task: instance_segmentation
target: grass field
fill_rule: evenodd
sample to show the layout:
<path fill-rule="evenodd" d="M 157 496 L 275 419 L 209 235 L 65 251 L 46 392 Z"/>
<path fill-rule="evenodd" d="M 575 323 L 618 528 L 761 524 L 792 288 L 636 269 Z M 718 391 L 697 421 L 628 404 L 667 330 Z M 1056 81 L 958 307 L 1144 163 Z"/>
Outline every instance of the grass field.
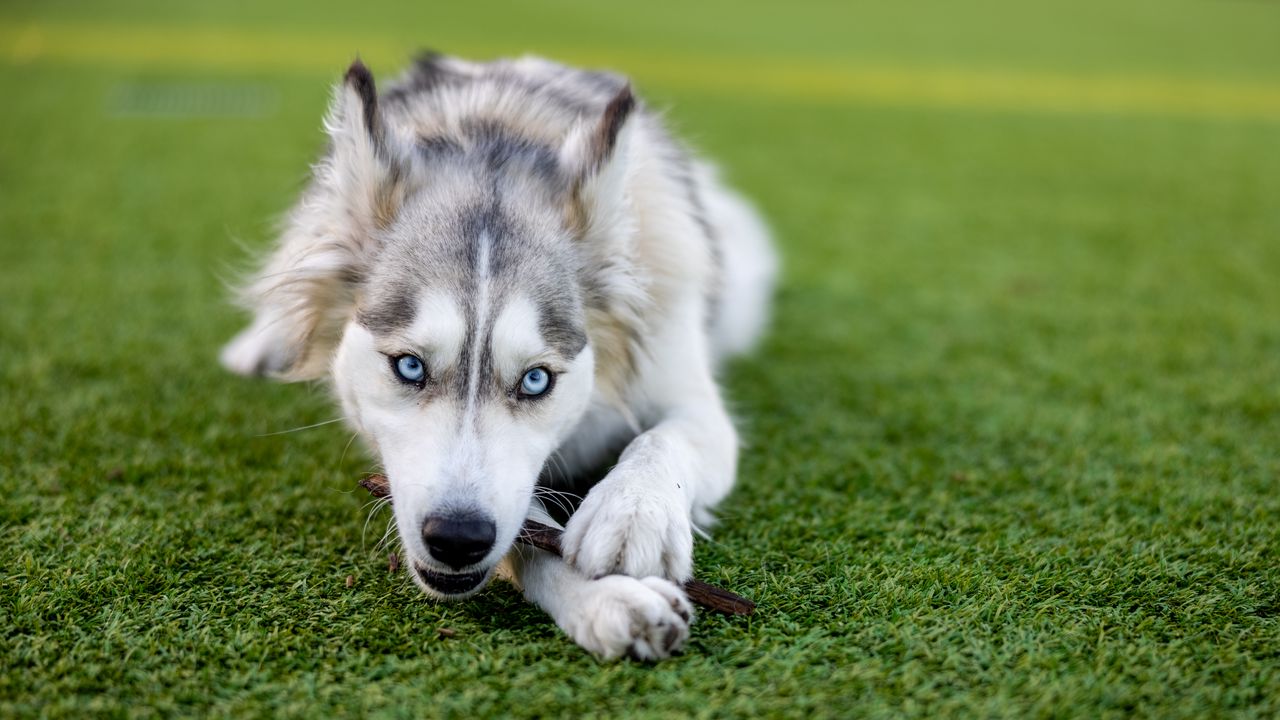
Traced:
<path fill-rule="evenodd" d="M 1280 4 L 1237 1 L 928 4 L 568 2 L 498 8 L 379 7 L 379 3 L 10 2 L 0 13 L 0 409 L 0 716 L 347 716 L 1274 717 L 1280 714 L 1280 39 Z M 418 45 L 483 56 L 531 51 L 620 69 L 762 206 L 774 224 L 788 264 L 770 340 L 724 378 L 747 441 L 739 483 L 712 541 L 699 543 L 698 574 L 756 599 L 753 619 L 700 618 L 685 655 L 656 666 L 595 663 L 507 586 L 495 585 L 467 604 L 434 606 L 387 566 L 355 481 L 369 465 L 338 425 L 272 435 L 335 417 L 324 388 L 245 382 L 218 369 L 215 350 L 241 323 L 220 281 L 270 238 L 271 220 L 291 202 L 316 151 L 327 87 L 357 51 L 385 77 Z"/>

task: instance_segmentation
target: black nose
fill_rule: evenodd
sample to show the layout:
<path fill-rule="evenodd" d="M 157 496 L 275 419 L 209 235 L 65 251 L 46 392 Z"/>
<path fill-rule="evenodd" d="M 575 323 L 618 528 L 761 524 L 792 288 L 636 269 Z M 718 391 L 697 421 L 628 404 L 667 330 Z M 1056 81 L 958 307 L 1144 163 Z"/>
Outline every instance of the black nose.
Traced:
<path fill-rule="evenodd" d="M 477 563 L 487 555 L 495 542 L 496 530 L 493 522 L 481 515 L 453 515 L 449 516 L 430 516 L 423 521 L 422 536 L 432 557 L 456 570 Z"/>

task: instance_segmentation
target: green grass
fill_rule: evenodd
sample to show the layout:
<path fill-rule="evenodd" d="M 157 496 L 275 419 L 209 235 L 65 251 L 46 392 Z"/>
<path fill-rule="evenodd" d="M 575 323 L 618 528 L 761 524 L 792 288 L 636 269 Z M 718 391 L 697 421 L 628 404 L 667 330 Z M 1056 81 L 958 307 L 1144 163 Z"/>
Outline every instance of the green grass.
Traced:
<path fill-rule="evenodd" d="M 505 10 L 377 9 L 370 3 L 221 4 L 12 2 L 0 15 L 0 309 L 0 715 L 390 716 L 795 716 L 1276 717 L 1280 708 L 1280 114 L 1264 109 L 1280 88 L 1280 5 L 1259 2 L 1073 3 L 1051 8 L 1008 1 L 966 6 L 856 7 L 840 3 L 734 5 L 561 3 Z M 753 619 L 700 618 L 685 655 L 656 666 L 595 663 L 503 584 L 459 605 L 430 604 L 374 549 L 386 516 L 369 523 L 354 481 L 368 465 L 338 426 L 263 436 L 335 416 L 324 389 L 249 382 L 221 373 L 213 357 L 239 323 L 219 280 L 270 237 L 270 220 L 291 201 L 322 139 L 317 130 L 329 82 L 358 48 L 386 75 L 392 59 L 420 42 L 463 52 L 540 52 L 619 65 L 768 212 L 788 261 L 771 339 L 724 379 L 747 438 L 738 488 L 712 541 L 699 544 L 698 572 L 759 602 Z M 806 68 L 1029 73 L 1033 79 L 1148 78 L 1134 82 L 1244 83 L 1264 104 L 1261 113 L 1190 113 L 1176 101 L 1053 112 L 1014 93 L 989 107 L 976 95 L 945 103 L 907 83 L 878 100 L 838 81 L 789 95 L 785 77 L 764 94 L 721 78 L 740 62 L 747 73 L 787 61 Z M 157 90 L 177 84 L 263 92 L 270 101 L 249 116 L 153 117 L 117 113 L 122 86 Z M 255 44 L 221 62 L 166 36 L 211 27 L 231 37 L 281 37 L 289 52 Z M 58 33 L 103 22 L 142 29 L 155 47 L 58 45 Z M 659 59 L 691 58 L 683 73 L 665 71 Z"/>

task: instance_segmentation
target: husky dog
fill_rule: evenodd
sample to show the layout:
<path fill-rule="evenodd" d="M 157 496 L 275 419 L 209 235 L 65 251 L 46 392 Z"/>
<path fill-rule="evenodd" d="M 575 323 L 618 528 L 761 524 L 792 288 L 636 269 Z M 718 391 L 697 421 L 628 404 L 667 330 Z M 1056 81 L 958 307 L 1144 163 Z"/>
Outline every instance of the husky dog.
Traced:
<path fill-rule="evenodd" d="M 394 514 L 410 576 L 431 597 L 456 600 L 477 592 L 496 572 L 512 580 L 576 642 L 599 657 L 663 658 L 683 647 L 692 615 L 680 583 L 692 575 L 693 534 L 735 483 L 738 440 L 713 375 L 719 360 L 751 347 L 764 324 L 776 263 L 764 225 L 749 205 L 718 182 L 711 167 L 690 157 L 618 75 L 577 70 L 535 58 L 478 63 L 427 53 L 379 96 L 372 73 L 357 59 L 337 86 L 325 124 L 330 146 L 266 262 L 242 293 L 254 320 L 221 353 L 222 364 L 237 373 L 297 381 L 331 376 L 346 417 L 382 463 L 391 484 Z M 559 491 L 587 492 L 575 479 L 614 462 L 564 525 L 563 559 L 513 543 L 526 517 L 554 523 L 542 501 Z"/>

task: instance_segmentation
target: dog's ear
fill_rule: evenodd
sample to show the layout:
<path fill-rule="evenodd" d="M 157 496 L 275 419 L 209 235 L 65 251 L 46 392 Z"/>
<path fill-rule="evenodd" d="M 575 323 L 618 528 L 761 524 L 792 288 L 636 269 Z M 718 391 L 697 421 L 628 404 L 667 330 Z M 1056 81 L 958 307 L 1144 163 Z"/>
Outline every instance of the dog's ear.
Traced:
<path fill-rule="evenodd" d="M 583 280 L 596 290 L 586 308 L 588 332 L 597 360 L 596 388 L 620 407 L 625 407 L 622 392 L 635 361 L 634 338 L 639 337 L 643 308 L 649 300 L 643 284 L 637 281 L 632 269 L 633 257 L 634 213 L 629 210 L 628 186 L 632 168 L 633 139 L 641 119 L 636 112 L 637 103 L 628 84 L 613 97 L 600 114 L 580 120 L 570 132 L 560 150 L 559 163 L 569 180 L 566 214 L 568 227 L 579 239 L 579 250 L 589 259 L 582 264 L 589 276 Z"/>
<path fill-rule="evenodd" d="M 570 227 L 581 236 L 588 239 L 618 235 L 619 223 L 625 222 L 626 182 L 630 169 L 631 136 L 636 123 L 632 117 L 636 102 L 629 83 L 613 97 L 600 115 L 579 121 L 570 132 L 560 151 L 560 164 L 569 178 L 569 200 L 567 209 Z"/>
<path fill-rule="evenodd" d="M 380 232 L 393 221 L 405 197 L 420 182 L 409 145 L 397 137 L 380 112 L 375 82 L 368 68 L 356 59 L 337 88 L 324 125 L 330 139 L 330 153 L 316 168 L 312 185 L 287 220 L 281 240 L 260 271 L 241 291 L 241 302 L 255 314 L 254 322 L 224 348 L 220 359 L 229 370 L 248 375 L 266 375 L 285 380 L 317 379 L 327 372 L 330 358 L 354 309 L 361 280 L 376 249 Z"/>
<path fill-rule="evenodd" d="M 325 123 L 331 146 L 330 156 L 319 167 L 318 180 L 329 190 L 336 201 L 343 203 L 352 225 L 346 229 L 352 242 L 366 244 L 393 220 L 407 192 L 416 182 L 411 148 L 389 128 L 379 107 L 375 81 L 369 69 L 357 58 L 349 67 L 342 83 L 337 86 Z"/>

